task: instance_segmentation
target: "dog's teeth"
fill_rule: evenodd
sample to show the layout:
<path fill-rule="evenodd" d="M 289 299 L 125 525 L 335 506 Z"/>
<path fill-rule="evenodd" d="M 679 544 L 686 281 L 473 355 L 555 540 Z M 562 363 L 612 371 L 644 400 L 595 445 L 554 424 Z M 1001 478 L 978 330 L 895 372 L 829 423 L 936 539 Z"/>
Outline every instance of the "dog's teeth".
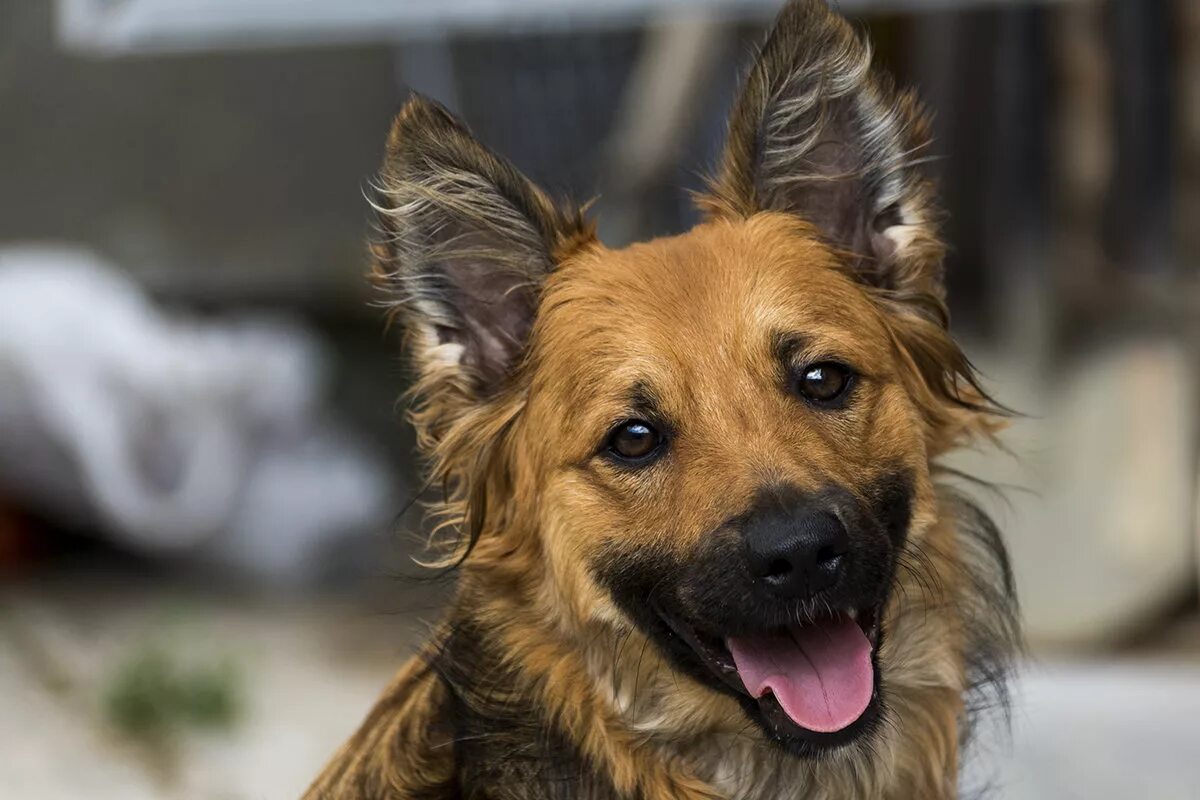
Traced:
<path fill-rule="evenodd" d="M 857 621 L 858 617 L 858 611 L 853 609 L 848 612 L 849 618 L 854 621 Z"/>

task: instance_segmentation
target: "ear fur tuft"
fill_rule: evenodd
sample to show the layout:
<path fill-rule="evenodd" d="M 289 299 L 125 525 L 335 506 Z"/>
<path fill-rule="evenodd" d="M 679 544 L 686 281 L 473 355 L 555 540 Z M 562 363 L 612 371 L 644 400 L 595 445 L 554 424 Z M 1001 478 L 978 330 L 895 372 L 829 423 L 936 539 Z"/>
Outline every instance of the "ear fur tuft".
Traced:
<path fill-rule="evenodd" d="M 577 210 L 559 208 L 510 164 L 473 139 L 465 125 L 440 104 L 415 94 L 398 113 L 388 138 L 386 158 L 371 201 L 378 215 L 379 236 L 373 245 L 377 276 L 388 292 L 390 307 L 404 315 L 419 372 L 448 371 L 466 391 L 484 399 L 506 381 L 518 364 L 530 333 L 542 282 L 566 251 L 592 238 L 592 229 Z"/>
<path fill-rule="evenodd" d="M 896 91 L 891 77 L 872 67 L 871 48 L 849 23 L 820 0 L 793 0 L 781 11 L 746 80 L 731 115 L 727 144 L 717 173 L 697 202 L 709 216 L 748 216 L 761 211 L 792 213 L 815 225 L 832 245 L 846 254 L 849 265 L 864 282 L 889 291 L 929 294 L 938 301 L 943 297 L 941 266 L 943 250 L 936 228 L 941 215 L 935 204 L 933 187 L 919 169 L 930 140 L 928 121 L 914 94 Z"/>

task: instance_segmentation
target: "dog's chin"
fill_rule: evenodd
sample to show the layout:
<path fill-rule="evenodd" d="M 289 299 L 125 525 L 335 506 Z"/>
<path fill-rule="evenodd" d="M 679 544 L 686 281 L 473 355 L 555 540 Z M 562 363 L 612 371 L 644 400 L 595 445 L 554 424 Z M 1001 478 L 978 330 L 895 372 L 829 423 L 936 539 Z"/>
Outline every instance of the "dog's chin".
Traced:
<path fill-rule="evenodd" d="M 879 652 L 883 634 L 880 623 L 881 605 L 840 611 L 809 621 L 806 625 L 750 626 L 738 628 L 735 635 L 709 633 L 677 614 L 655 607 L 668 641 L 661 642 L 688 674 L 714 690 L 733 696 L 768 739 L 795 756 L 813 759 L 824 757 L 851 744 L 869 739 L 880 726 L 883 714 Z M 844 627 L 853 624 L 869 644 L 870 685 L 858 688 L 860 696 L 841 717 L 826 724 L 807 726 L 796 720 L 772 688 L 761 685 L 762 681 L 749 688 L 733 652 L 729 641 L 746 639 L 765 640 L 824 635 L 823 626 Z M 867 679 L 860 675 L 856 679 L 860 681 Z"/>

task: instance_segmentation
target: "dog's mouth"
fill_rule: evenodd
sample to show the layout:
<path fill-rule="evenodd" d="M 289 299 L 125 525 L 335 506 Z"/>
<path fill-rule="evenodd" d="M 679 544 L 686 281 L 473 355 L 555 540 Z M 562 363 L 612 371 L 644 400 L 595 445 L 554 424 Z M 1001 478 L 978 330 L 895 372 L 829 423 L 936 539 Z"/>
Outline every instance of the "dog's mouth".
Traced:
<path fill-rule="evenodd" d="M 805 749 L 841 745 L 857 737 L 878 714 L 878 662 L 876 656 L 880 640 L 879 606 L 830 612 L 801 624 L 787 624 L 724 637 L 704 634 L 671 614 L 658 610 L 664 621 L 719 681 L 742 698 L 743 704 L 778 739 L 804 744 Z"/>

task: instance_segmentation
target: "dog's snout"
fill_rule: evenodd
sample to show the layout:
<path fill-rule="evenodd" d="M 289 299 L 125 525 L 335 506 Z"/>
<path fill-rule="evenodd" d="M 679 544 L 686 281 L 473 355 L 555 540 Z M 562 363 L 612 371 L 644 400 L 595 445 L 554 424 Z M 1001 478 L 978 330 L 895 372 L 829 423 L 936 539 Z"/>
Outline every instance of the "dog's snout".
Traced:
<path fill-rule="evenodd" d="M 849 546 L 847 530 L 837 516 L 826 510 L 800 508 L 788 513 L 777 512 L 753 518 L 744 530 L 748 566 L 754 579 L 772 594 L 784 599 L 804 599 L 815 595 L 837 584 L 843 574 Z"/>

